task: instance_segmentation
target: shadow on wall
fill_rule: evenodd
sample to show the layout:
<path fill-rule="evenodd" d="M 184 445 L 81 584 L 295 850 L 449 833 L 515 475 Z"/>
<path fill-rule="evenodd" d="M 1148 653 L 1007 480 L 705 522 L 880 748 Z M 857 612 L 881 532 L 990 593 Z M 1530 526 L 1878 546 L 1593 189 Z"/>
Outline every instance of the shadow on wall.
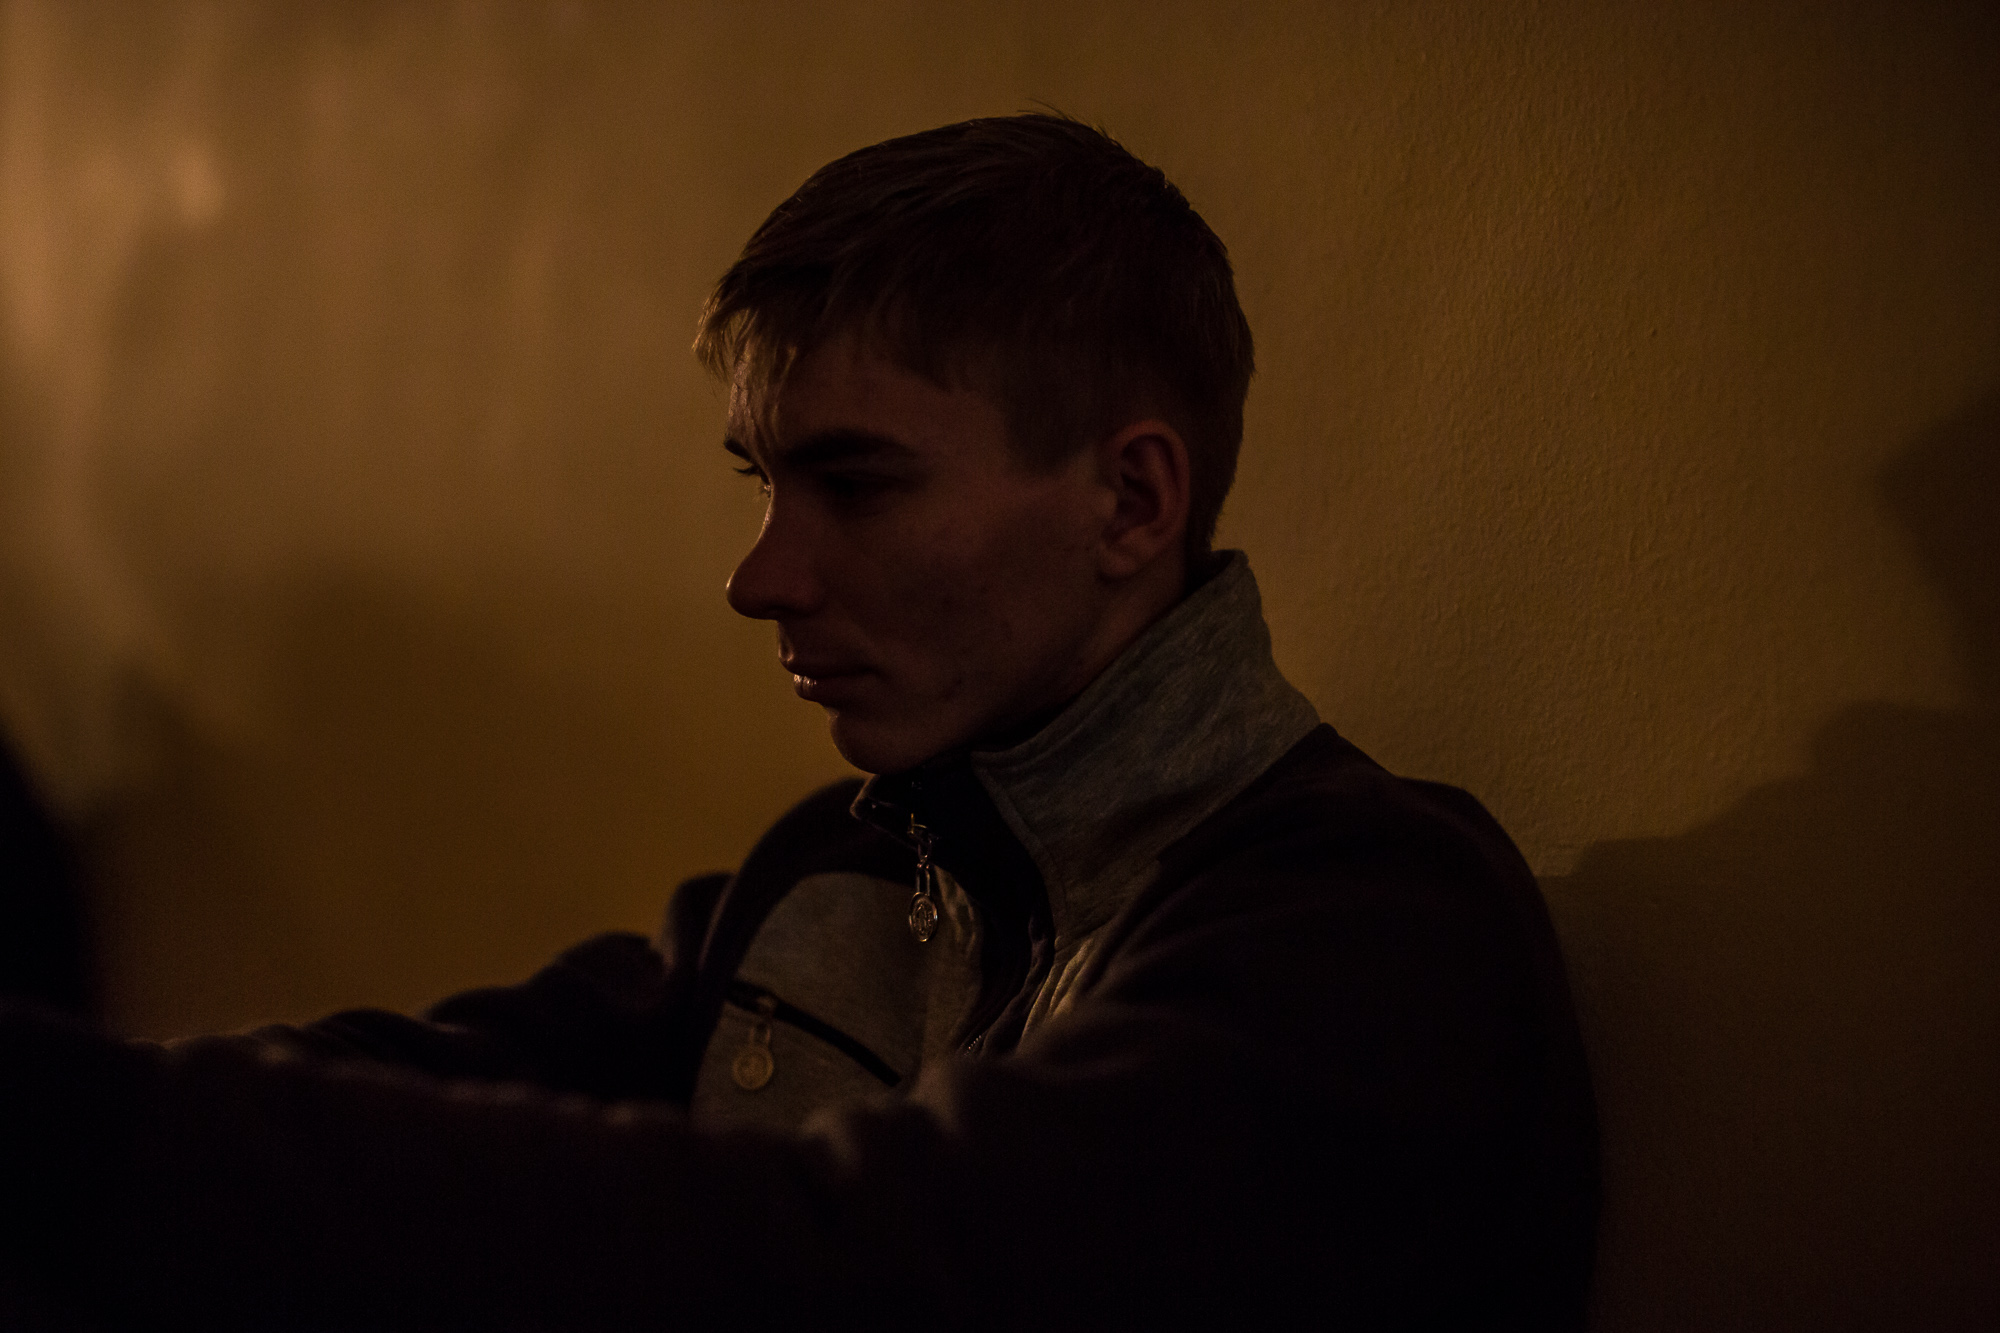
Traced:
<path fill-rule="evenodd" d="M 1954 609 L 1975 697 L 1973 708 L 1948 712 L 1871 702 L 1843 710 L 1816 735 L 1810 773 L 1755 790 L 1716 821 L 1674 838 L 1606 843 L 1589 850 L 1572 875 L 1544 884 L 1565 939 L 1596 1075 L 1603 1118 L 1607 1199 L 1595 1325 L 1602 1330 L 1981 1329 L 2000 1328 L 2000 816 L 2000 391 L 1918 441 L 1881 477 L 1884 496 Z"/>

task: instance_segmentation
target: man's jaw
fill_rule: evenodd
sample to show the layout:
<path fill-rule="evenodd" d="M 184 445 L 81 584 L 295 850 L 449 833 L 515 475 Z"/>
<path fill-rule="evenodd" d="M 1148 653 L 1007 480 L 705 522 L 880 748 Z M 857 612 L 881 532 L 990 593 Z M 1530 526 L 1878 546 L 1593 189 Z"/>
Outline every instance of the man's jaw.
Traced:
<path fill-rule="evenodd" d="M 825 713 L 835 747 L 856 767 L 871 773 L 903 771 L 929 758 L 943 745 L 927 743 L 926 711 L 918 701 L 900 697 L 885 672 L 866 661 L 832 654 L 799 652 L 787 644 L 779 661 L 792 678 L 794 691 L 800 698 L 819 705 Z"/>
<path fill-rule="evenodd" d="M 964 725 L 967 721 L 949 701 L 954 690 L 923 689 L 908 675 L 883 668 L 863 653 L 850 653 L 820 645 L 801 647 L 781 631 L 779 646 L 780 666 L 791 675 L 796 695 L 823 708 L 836 746 L 849 762 L 869 773 L 898 772 L 919 765 L 947 751 L 967 745 L 985 732 L 982 728 Z"/>

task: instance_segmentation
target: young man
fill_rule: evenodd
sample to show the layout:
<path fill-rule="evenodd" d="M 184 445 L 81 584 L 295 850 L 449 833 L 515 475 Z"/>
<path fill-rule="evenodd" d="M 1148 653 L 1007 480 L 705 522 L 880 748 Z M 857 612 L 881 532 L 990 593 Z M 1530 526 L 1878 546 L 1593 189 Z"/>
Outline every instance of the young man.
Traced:
<path fill-rule="evenodd" d="M 729 583 L 736 609 L 777 623 L 780 659 L 854 764 L 877 776 L 812 796 L 767 833 L 738 871 L 682 886 L 657 949 L 629 936 L 588 942 L 521 987 L 457 997 L 420 1020 L 369 1012 L 156 1052 L 17 1017 L 0 1026 L 12 1215 L 8 1297 L 26 1316 L 230 1327 L 1151 1327 L 1563 1328 L 1581 1324 L 1596 1200 L 1591 1106 L 1557 951 L 1531 876 L 1504 834 L 1467 795 L 1389 776 L 1340 739 L 1276 670 L 1245 557 L 1208 550 L 1239 442 L 1252 350 L 1222 246 L 1166 179 L 1093 130 L 1048 116 L 961 123 L 867 148 L 821 170 L 760 227 L 709 303 L 698 349 L 732 383 L 728 447 L 769 494 L 764 531 Z"/>

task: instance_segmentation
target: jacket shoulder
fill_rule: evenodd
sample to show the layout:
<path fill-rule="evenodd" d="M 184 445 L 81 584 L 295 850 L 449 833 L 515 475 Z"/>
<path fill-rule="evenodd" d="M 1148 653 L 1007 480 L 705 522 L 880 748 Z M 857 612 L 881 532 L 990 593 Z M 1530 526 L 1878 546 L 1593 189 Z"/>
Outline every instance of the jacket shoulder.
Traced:
<path fill-rule="evenodd" d="M 1532 882 L 1532 874 L 1508 835 L 1478 800 L 1463 790 L 1443 783 L 1397 776 L 1385 769 L 1324 722 L 1311 731 L 1240 794 L 1169 849 L 1162 861 L 1191 872 L 1210 862 L 1275 840 L 1296 843 L 1302 853 L 1310 847 L 1347 861 L 1390 855 L 1466 858 L 1505 880 Z"/>

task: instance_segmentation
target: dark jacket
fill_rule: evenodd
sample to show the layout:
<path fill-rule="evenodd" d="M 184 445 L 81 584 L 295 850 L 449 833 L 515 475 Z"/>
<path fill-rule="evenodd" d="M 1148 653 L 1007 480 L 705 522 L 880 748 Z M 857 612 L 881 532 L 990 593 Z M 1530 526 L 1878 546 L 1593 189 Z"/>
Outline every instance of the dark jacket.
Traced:
<path fill-rule="evenodd" d="M 632 935 L 591 940 L 522 986 L 458 996 L 420 1020 L 364 1011 L 311 1026 L 159 1049 L 124 1046 L 18 1014 L 4 1022 L 8 1186 L 37 1219 L 7 1239 L 14 1270 L 0 1297 L 52 1319 L 212 1328 L 1091 1327 L 1577 1328 L 1581 1322 L 1597 1203 L 1592 1105 L 1555 942 L 1529 870 L 1490 816 L 1458 790 L 1394 778 L 1319 725 L 1242 781 L 1182 781 L 1227 769 L 1178 749 L 1117 785 L 1145 801 L 1035 807 L 1034 778 L 1089 773 L 1089 757 L 1010 770 L 1004 757 L 958 756 L 901 777 L 822 791 L 773 827 L 734 876 L 694 881 L 675 896 L 661 950 Z M 885 940 L 829 939 L 797 976 L 758 940 L 786 934 L 785 903 L 814 884 L 907 897 L 915 856 L 898 836 L 912 814 L 934 834 L 937 860 L 970 910 L 957 943 L 974 965 L 955 1019 L 855 1038 L 884 1002 L 849 983 L 903 966 Z M 729 1109 L 778 1104 L 704 1097 L 760 1023 L 787 1030 L 778 1076 L 797 1066 L 841 1092 L 782 1129 Z M 1085 700 L 1119 736 L 1131 694 L 1161 698 L 1187 639 L 1226 589 L 1154 634 Z M 910 984 L 949 996 L 952 985 L 917 948 Z M 785 994 L 795 983 L 850 1011 L 840 1023 Z"/>

